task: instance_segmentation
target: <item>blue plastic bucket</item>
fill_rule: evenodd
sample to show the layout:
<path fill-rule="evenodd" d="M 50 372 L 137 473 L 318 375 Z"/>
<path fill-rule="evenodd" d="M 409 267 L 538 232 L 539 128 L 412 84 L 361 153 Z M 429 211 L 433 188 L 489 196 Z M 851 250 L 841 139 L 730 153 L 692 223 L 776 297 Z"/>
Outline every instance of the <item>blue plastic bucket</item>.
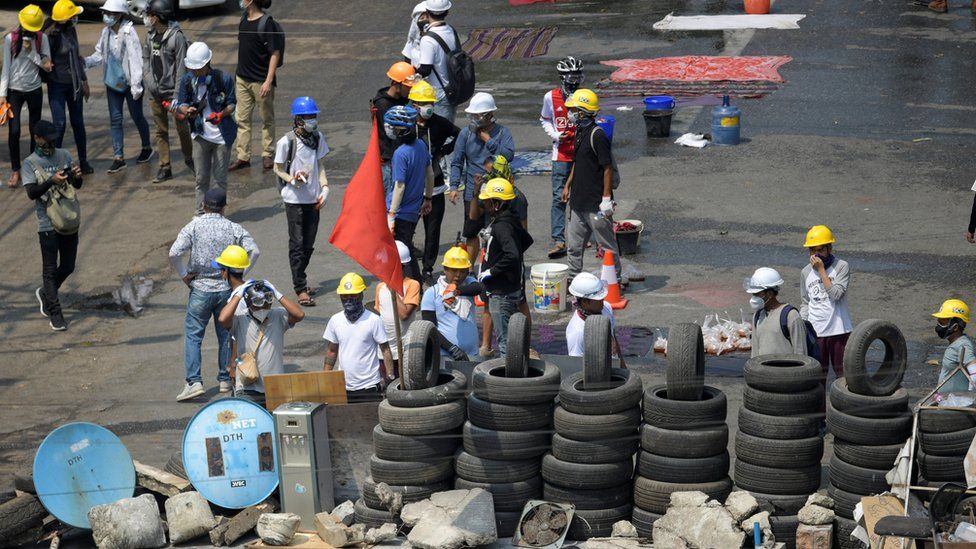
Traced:
<path fill-rule="evenodd" d="M 615 117 L 612 115 L 600 115 L 595 118 L 595 123 L 604 131 L 608 139 L 612 144 L 613 139 L 615 122 Z"/>
<path fill-rule="evenodd" d="M 675 106 L 675 102 L 673 96 L 652 96 L 644 98 L 645 110 L 648 111 L 653 111 L 672 110 Z"/>

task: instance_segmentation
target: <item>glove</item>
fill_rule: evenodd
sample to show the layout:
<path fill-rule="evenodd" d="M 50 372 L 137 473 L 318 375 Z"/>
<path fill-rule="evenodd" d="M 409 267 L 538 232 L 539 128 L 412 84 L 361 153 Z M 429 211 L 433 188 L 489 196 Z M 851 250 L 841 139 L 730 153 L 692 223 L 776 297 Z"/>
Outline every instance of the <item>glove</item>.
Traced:
<path fill-rule="evenodd" d="M 448 350 L 448 352 L 451 356 L 453 360 L 458 361 L 468 361 L 469 359 L 467 355 L 456 345 L 451 345 Z"/>
<path fill-rule="evenodd" d="M 231 297 L 243 297 L 243 296 L 247 289 L 253 285 L 255 281 L 253 279 L 249 279 L 232 291 Z"/>
<path fill-rule="evenodd" d="M 391 232 L 394 230 L 395 220 L 395 214 L 393 213 L 388 213 L 388 227 Z"/>
<path fill-rule="evenodd" d="M 328 186 L 324 186 L 321 190 L 318 199 L 319 205 L 324 205 L 327 201 L 330 192 Z"/>
<path fill-rule="evenodd" d="M 612 216 L 614 212 L 614 203 L 610 196 L 604 196 L 600 204 L 599 208 L 601 213 L 605 216 Z"/>
<path fill-rule="evenodd" d="M 492 274 L 490 270 L 491 269 L 486 269 L 479 274 L 478 279 L 479 282 L 484 282 L 490 278 L 491 278 Z"/>
<path fill-rule="evenodd" d="M 269 281 L 265 280 L 263 282 L 264 286 L 273 292 L 276 300 L 280 300 L 283 296 L 283 294 L 276 289 Z"/>
<path fill-rule="evenodd" d="M 207 122 L 208 122 L 214 125 L 218 125 L 222 120 L 223 116 L 223 112 L 222 111 L 218 112 L 213 112 L 206 118 Z"/>

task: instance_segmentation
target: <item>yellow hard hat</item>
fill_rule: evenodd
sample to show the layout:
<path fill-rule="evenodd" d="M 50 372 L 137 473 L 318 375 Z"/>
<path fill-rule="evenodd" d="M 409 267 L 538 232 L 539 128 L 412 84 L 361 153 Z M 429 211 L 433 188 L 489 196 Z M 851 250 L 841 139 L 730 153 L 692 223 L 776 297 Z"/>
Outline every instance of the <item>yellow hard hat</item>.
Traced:
<path fill-rule="evenodd" d="M 419 80 L 413 85 L 407 99 L 416 103 L 433 103 L 437 101 L 435 90 L 429 83 L 424 80 Z"/>
<path fill-rule="evenodd" d="M 938 312 L 932 314 L 933 317 L 941 319 L 946 319 L 957 318 L 968 324 L 969 320 L 969 307 L 963 301 L 956 299 L 951 299 L 944 301 Z"/>
<path fill-rule="evenodd" d="M 70 0 L 58 0 L 53 6 L 51 18 L 57 22 L 64 22 L 79 14 L 83 13 L 84 9 Z"/>
<path fill-rule="evenodd" d="M 810 248 L 835 243 L 835 240 L 831 230 L 826 225 L 816 225 L 809 229 L 806 236 L 804 247 Z"/>
<path fill-rule="evenodd" d="M 478 198 L 481 200 L 494 199 L 505 201 L 513 200 L 515 196 L 513 185 L 508 180 L 498 177 L 488 181 L 481 191 Z"/>
<path fill-rule="evenodd" d="M 569 99 L 565 103 L 565 107 L 572 107 L 581 109 L 591 113 L 596 113 L 599 109 L 599 101 L 597 96 L 592 90 L 582 88 L 576 90 Z"/>
<path fill-rule="evenodd" d="M 459 246 L 456 246 L 451 248 L 445 253 L 442 265 L 444 267 L 455 269 L 470 269 L 472 265 L 468 252 Z"/>
<path fill-rule="evenodd" d="M 508 159 L 503 155 L 498 155 L 493 159 L 491 175 L 489 179 L 502 178 L 511 181 L 512 179 L 512 175 L 510 165 Z"/>
<path fill-rule="evenodd" d="M 44 14 L 40 7 L 34 4 L 30 4 L 23 8 L 19 13 L 18 17 L 20 25 L 24 30 L 31 32 L 37 32 L 41 30 L 44 20 Z"/>
<path fill-rule="evenodd" d="M 216 268 L 223 267 L 236 270 L 244 270 L 248 268 L 250 264 L 248 255 L 246 250 L 240 246 L 236 245 L 228 245 L 221 253 L 218 257 L 213 260 L 212 266 Z"/>
<path fill-rule="evenodd" d="M 366 284 L 363 278 L 355 273 L 351 272 L 344 275 L 341 279 L 336 290 L 338 295 L 354 295 L 362 293 L 366 290 Z"/>

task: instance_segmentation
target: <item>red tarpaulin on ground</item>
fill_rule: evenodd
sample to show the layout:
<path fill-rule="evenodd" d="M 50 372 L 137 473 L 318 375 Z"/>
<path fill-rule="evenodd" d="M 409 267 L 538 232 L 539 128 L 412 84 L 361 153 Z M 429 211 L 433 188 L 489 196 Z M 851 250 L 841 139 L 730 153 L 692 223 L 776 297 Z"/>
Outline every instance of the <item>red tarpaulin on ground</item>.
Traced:
<path fill-rule="evenodd" d="M 629 59 L 601 61 L 602 64 L 619 68 L 610 76 L 613 82 L 670 80 L 674 81 L 760 81 L 783 82 L 783 78 L 779 74 L 777 69 L 793 59 L 788 56 L 741 56 L 737 57 L 717 56 L 685 56 L 648 59 Z"/>
<path fill-rule="evenodd" d="M 365 156 L 349 183 L 344 196 L 341 211 L 328 241 L 342 251 L 378 279 L 403 296 L 402 285 L 403 275 L 397 248 L 387 224 L 387 215 L 381 170 L 378 135 L 376 124 L 371 124 L 372 128 L 369 142 Z"/>

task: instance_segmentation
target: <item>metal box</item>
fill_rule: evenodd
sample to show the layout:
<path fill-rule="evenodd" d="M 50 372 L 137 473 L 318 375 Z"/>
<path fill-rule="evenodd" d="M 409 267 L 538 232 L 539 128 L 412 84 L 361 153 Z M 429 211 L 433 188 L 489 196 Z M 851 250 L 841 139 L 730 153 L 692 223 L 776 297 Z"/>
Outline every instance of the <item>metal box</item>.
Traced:
<path fill-rule="evenodd" d="M 295 513 L 301 517 L 301 530 L 314 531 L 315 513 L 330 512 L 334 507 L 333 481 L 327 420 L 327 406 L 321 403 L 291 402 L 279 406 L 273 411 L 278 452 L 281 508 L 282 512 Z"/>

